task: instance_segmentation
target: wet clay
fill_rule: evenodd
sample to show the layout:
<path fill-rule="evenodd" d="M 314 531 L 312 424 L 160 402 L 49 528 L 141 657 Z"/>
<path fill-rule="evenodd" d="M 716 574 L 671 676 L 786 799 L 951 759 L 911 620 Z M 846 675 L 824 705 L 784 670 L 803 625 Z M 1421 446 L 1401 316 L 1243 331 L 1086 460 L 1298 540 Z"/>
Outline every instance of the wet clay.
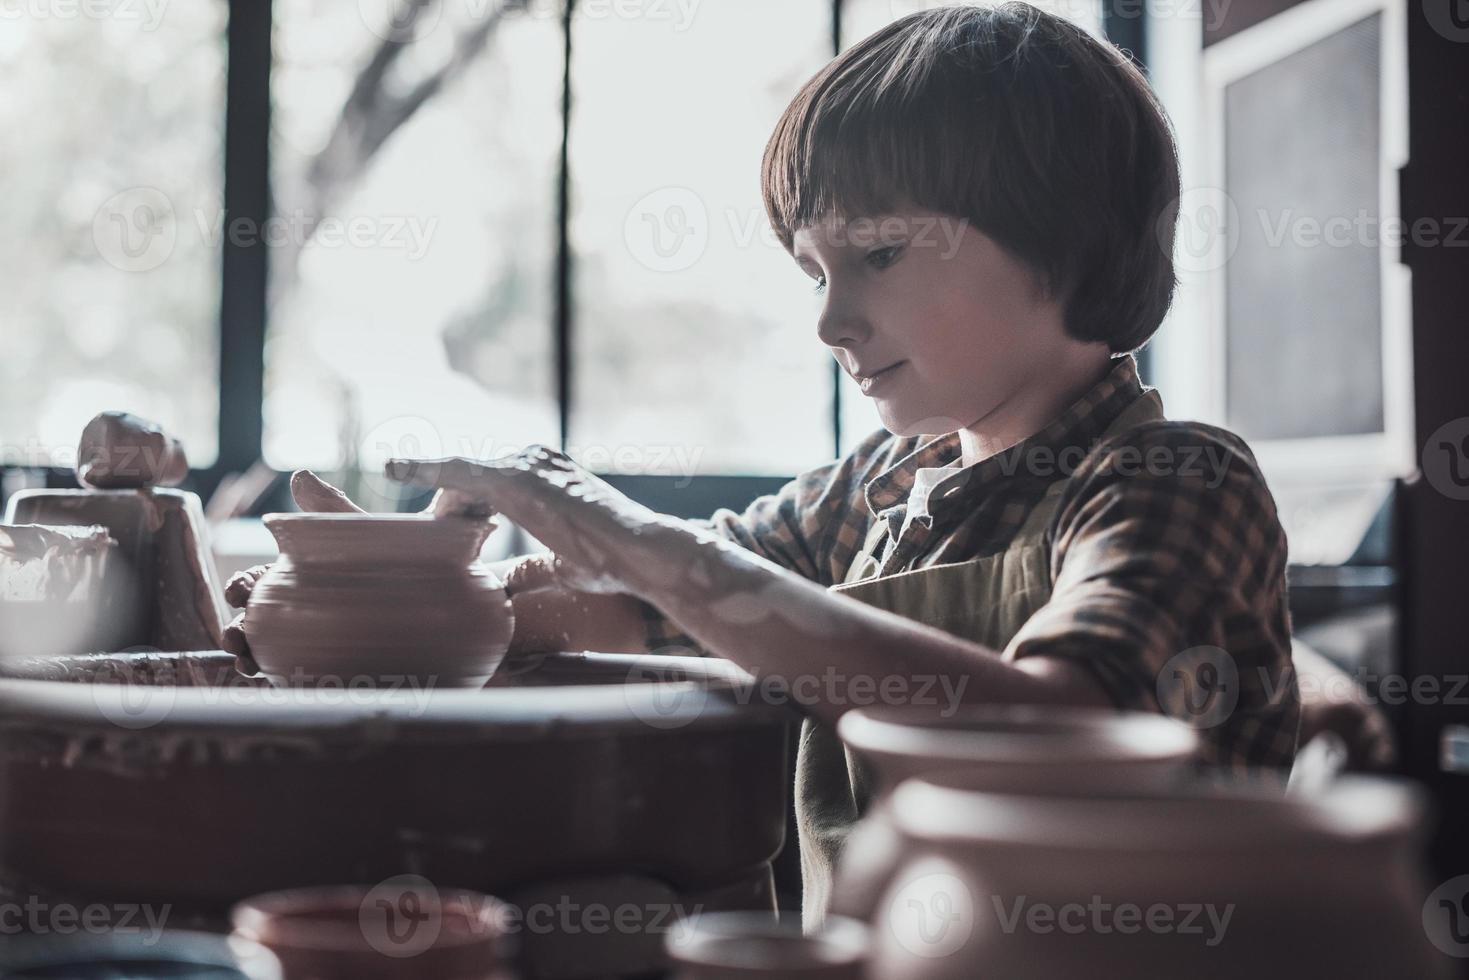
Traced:
<path fill-rule="evenodd" d="M 79 443 L 76 470 L 78 479 L 83 485 L 99 489 L 138 489 L 159 486 L 172 486 L 182 482 L 188 475 L 188 462 L 181 443 L 156 424 L 127 413 L 111 411 L 96 415 L 84 429 Z"/>
<path fill-rule="evenodd" d="M 106 586 L 108 567 L 116 544 L 103 526 L 54 527 L 22 525 L 0 527 L 0 661 L 8 662 L 26 656 L 49 657 L 74 653 L 114 641 L 118 636 Z"/>
<path fill-rule="evenodd" d="M 217 650 L 228 611 L 210 551 L 208 530 L 197 495 L 176 489 L 145 490 L 27 490 L 13 495 L 7 506 L 4 523 L 103 527 L 116 545 L 102 573 L 98 617 L 109 625 L 104 636 L 64 653 L 113 652 L 141 646 L 161 651 Z"/>
<path fill-rule="evenodd" d="M 254 662 L 276 686 L 378 686 L 410 680 L 423 687 L 483 687 L 506 656 L 513 630 L 512 607 L 500 582 L 477 558 L 492 525 L 483 519 L 339 513 L 266 515 L 264 522 L 280 546 L 281 556 L 254 586 L 244 620 Z"/>
<path fill-rule="evenodd" d="M 101 572 L 108 554 L 115 544 L 105 527 L 97 526 L 50 527 L 39 525 L 0 526 L 0 599 L 28 601 L 87 599 L 99 589 Z"/>

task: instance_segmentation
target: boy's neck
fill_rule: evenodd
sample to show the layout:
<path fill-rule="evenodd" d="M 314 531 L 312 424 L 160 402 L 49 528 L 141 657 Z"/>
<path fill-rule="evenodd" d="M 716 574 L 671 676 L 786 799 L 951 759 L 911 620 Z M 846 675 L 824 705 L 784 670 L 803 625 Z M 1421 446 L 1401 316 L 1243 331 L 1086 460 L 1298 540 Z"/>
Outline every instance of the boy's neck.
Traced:
<path fill-rule="evenodd" d="M 1102 379 L 1112 368 L 1111 353 L 1104 344 L 1077 344 L 1058 359 L 1047 359 L 1042 370 L 1026 384 L 1017 389 L 1013 395 L 971 426 L 958 430 L 962 452 L 960 463 L 966 467 L 1000 453 L 1043 429 Z"/>

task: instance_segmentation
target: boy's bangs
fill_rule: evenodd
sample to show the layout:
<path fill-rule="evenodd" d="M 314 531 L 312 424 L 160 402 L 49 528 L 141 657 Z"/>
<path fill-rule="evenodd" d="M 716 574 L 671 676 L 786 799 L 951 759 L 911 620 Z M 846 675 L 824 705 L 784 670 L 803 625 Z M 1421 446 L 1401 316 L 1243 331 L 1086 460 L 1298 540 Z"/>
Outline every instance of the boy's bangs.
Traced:
<path fill-rule="evenodd" d="M 762 167 L 762 188 L 767 215 L 780 240 L 789 248 L 796 230 L 833 218 L 845 220 L 889 214 L 902 207 L 917 207 L 964 215 L 978 221 L 981 202 L 975 200 L 976 178 L 993 134 L 981 131 L 982 113 L 952 111 L 947 98 L 936 103 L 931 89 L 922 108 L 913 105 L 914 77 L 898 79 L 872 65 L 893 53 L 874 43 L 867 57 L 813 78 L 785 111 L 768 145 Z"/>

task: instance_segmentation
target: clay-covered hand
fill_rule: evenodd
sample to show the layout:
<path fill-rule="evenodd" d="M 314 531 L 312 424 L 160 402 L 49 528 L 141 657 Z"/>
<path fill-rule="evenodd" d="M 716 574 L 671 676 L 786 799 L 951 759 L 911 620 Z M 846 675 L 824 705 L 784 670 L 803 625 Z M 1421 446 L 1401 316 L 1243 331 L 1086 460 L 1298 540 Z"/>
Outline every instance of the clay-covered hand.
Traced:
<path fill-rule="evenodd" d="M 98 414 L 85 427 L 79 443 L 76 470 L 78 480 L 84 485 L 100 489 L 141 489 L 156 486 L 172 486 L 182 482 L 188 476 L 188 463 L 181 443 L 156 424 L 124 412 L 109 411 Z"/>
<path fill-rule="evenodd" d="M 297 470 L 290 479 L 291 494 L 299 510 L 305 513 L 367 513 L 347 497 L 346 493 L 307 470 Z M 461 516 L 488 517 L 493 513 L 483 500 L 472 495 L 451 490 L 440 490 L 425 511 L 437 517 Z M 222 636 L 222 648 L 238 657 L 240 670 L 247 674 L 255 674 L 256 668 L 250 654 L 244 627 L 245 614 L 241 611 L 225 629 Z M 226 585 L 225 599 L 232 608 L 244 610 L 256 584 L 270 568 L 269 563 L 252 567 L 236 574 Z"/>
<path fill-rule="evenodd" d="M 411 484 L 457 491 L 486 502 L 547 546 L 552 553 L 537 571 L 549 571 L 565 585 L 584 592 L 640 594 L 648 580 L 663 577 L 655 536 L 681 522 L 638 504 L 558 451 L 535 444 L 515 455 L 489 461 L 454 458 L 430 460 L 391 459 L 385 470 L 390 478 Z"/>

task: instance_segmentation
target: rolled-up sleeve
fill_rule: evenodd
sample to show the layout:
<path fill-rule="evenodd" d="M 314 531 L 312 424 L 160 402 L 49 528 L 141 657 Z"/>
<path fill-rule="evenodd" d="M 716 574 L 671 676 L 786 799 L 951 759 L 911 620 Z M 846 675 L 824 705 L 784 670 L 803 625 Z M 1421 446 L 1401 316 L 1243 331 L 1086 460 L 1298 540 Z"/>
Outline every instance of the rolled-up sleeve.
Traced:
<path fill-rule="evenodd" d="M 1041 655 L 1072 659 L 1086 666 L 1118 707 L 1181 714 L 1198 692 L 1189 688 L 1204 667 L 1206 694 L 1218 697 L 1217 710 L 1192 718 L 1216 764 L 1239 768 L 1289 764 L 1294 755 L 1300 708 L 1291 659 L 1286 577 L 1287 543 L 1271 494 L 1247 445 L 1229 431 L 1198 423 L 1158 421 L 1139 426 L 1091 451 L 1066 484 L 1049 530 L 1052 596 L 1011 640 L 1003 654 L 1008 660 Z"/>

